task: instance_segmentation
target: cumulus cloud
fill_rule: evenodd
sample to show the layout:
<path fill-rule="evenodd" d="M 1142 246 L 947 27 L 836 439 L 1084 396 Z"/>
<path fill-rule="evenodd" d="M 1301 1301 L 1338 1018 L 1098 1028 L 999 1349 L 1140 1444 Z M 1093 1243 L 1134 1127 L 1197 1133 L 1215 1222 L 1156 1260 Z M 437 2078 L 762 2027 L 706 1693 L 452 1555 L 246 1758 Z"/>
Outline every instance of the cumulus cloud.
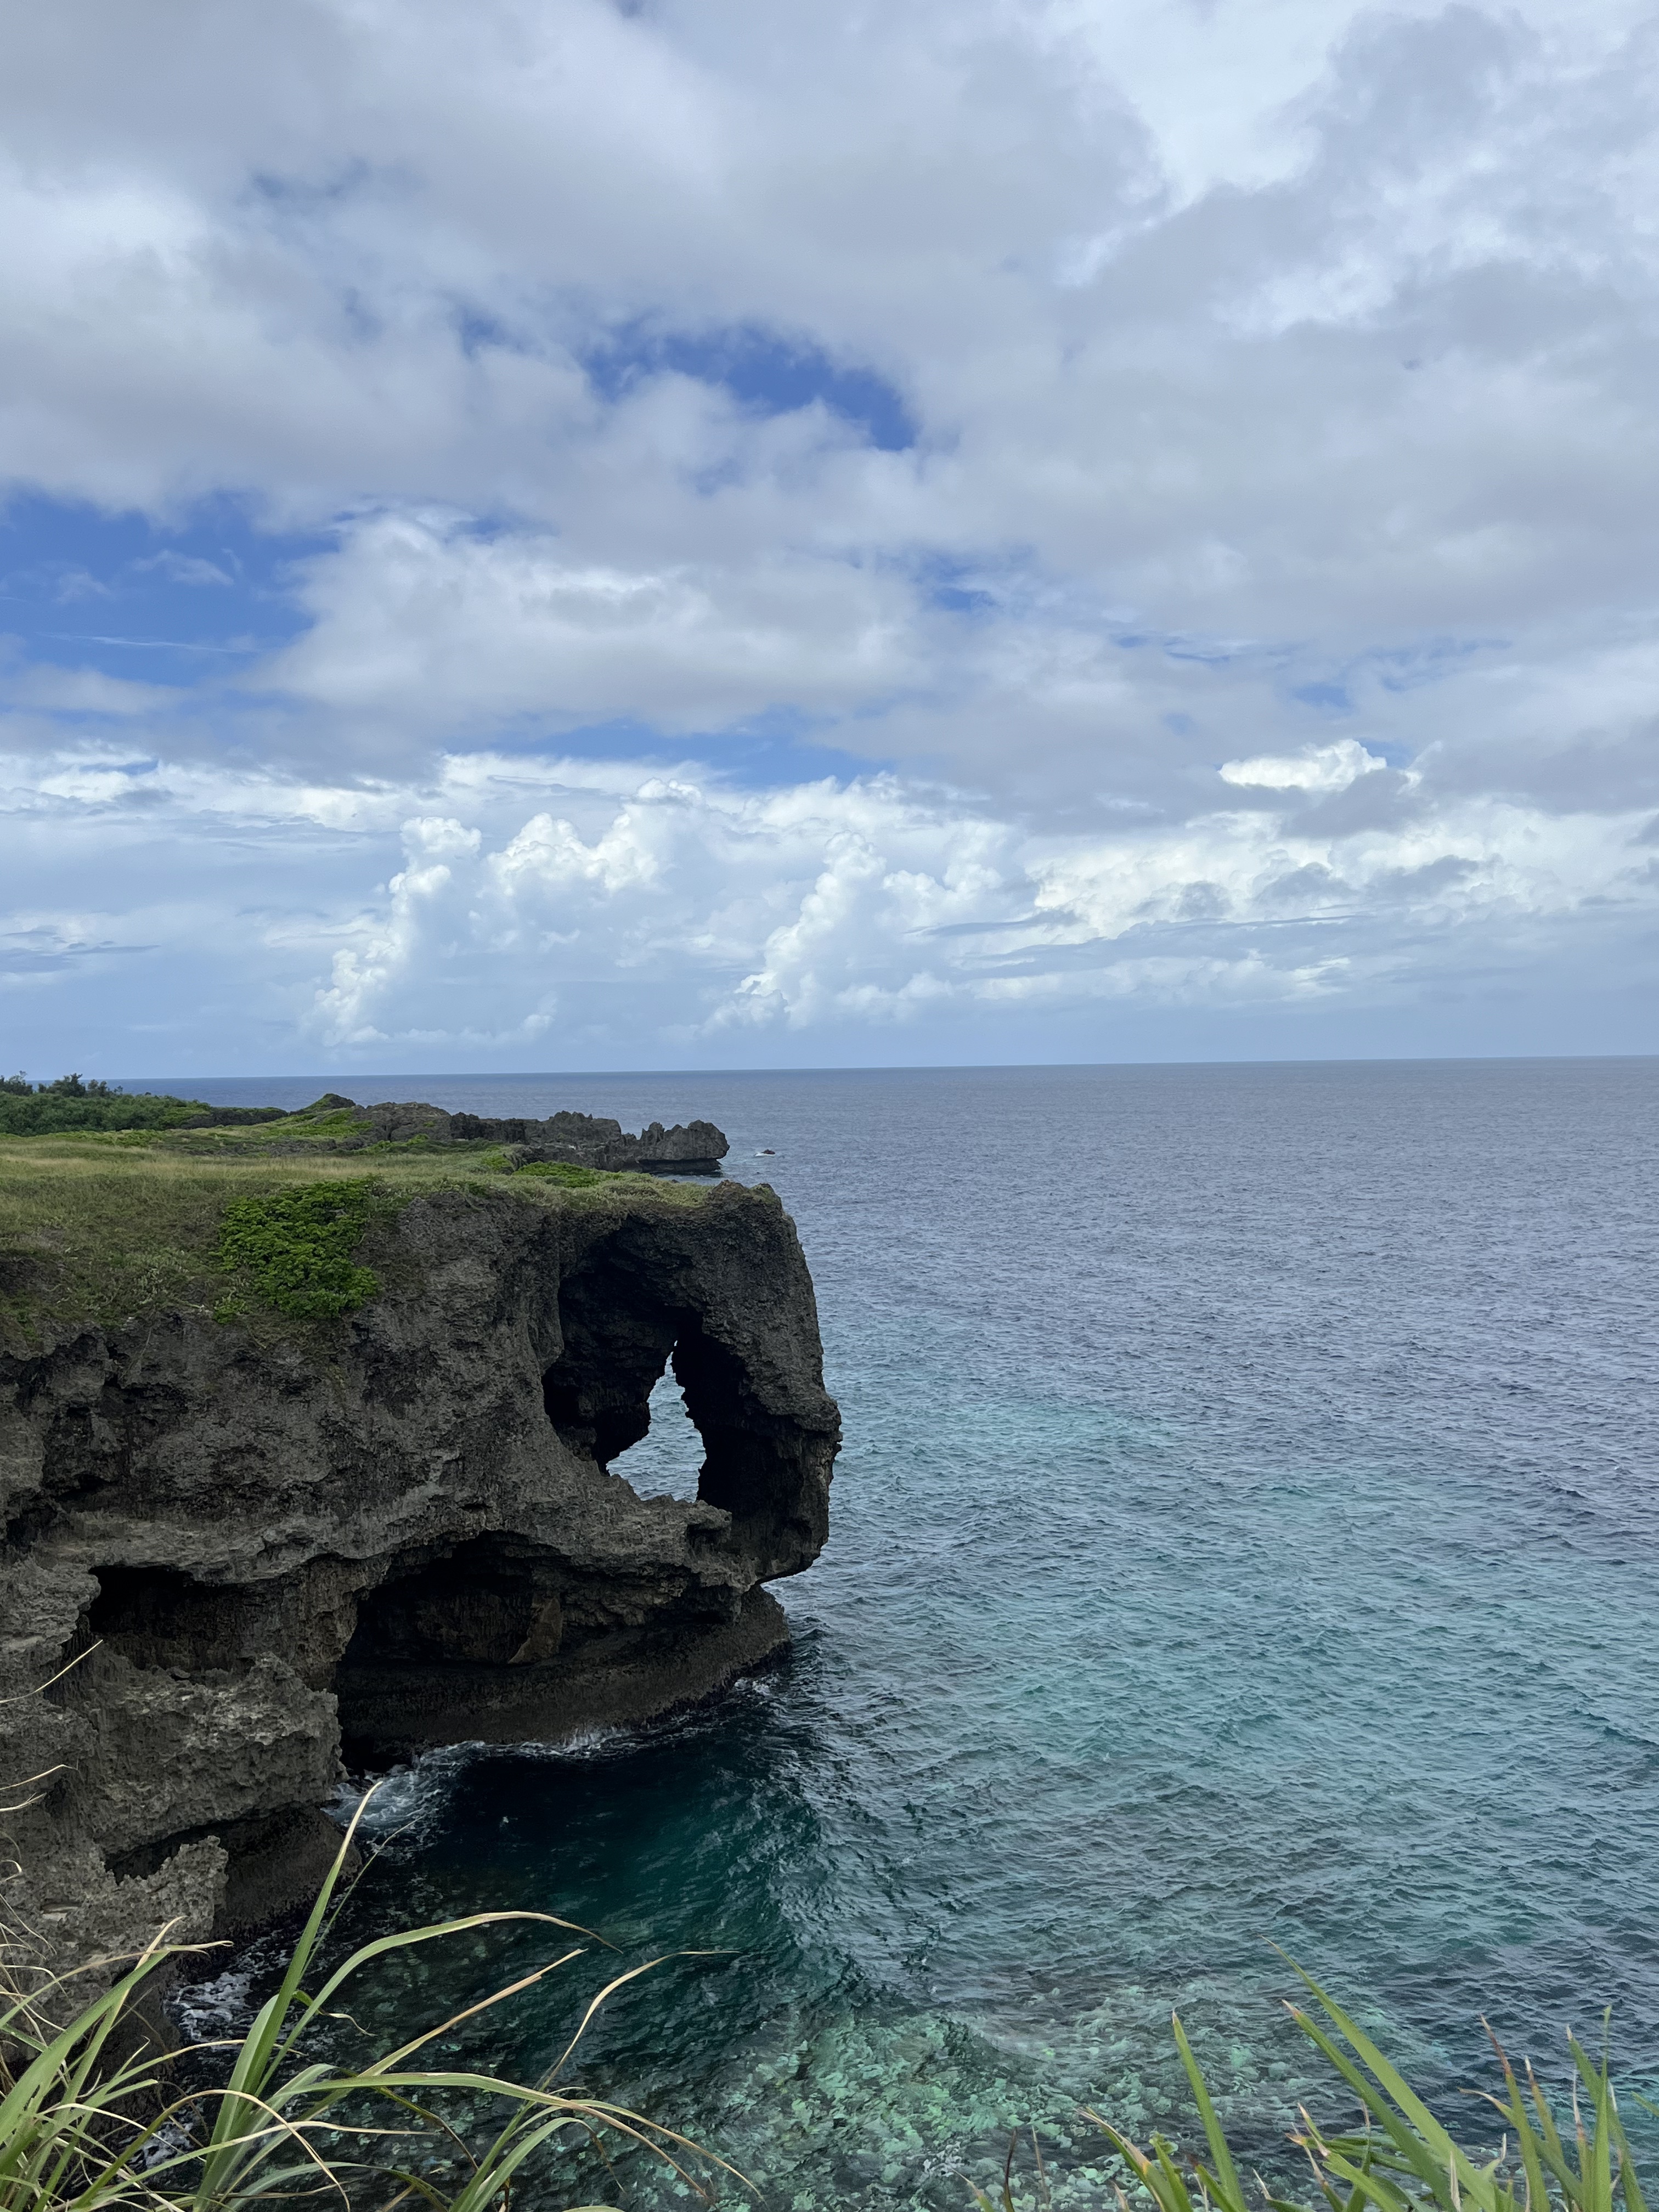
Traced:
<path fill-rule="evenodd" d="M 621 1005 L 652 1054 L 779 1050 L 789 1037 L 1037 1038 L 1087 1052 L 1101 1007 L 1422 1005 L 1528 959 L 1637 975 L 1651 887 L 1628 840 L 1658 804 L 1653 534 L 1659 452 L 1650 403 L 1658 37 L 1638 1 L 1266 0 L 1250 10 L 1067 0 L 777 12 L 762 2 L 313 0 L 234 19 L 202 0 L 137 17 L 65 0 L 20 24 L 0 96 L 0 306 L 9 335 L 0 478 L 78 512 L 174 527 L 227 497 L 292 550 L 258 578 L 208 542 L 55 558 L 37 630 L 2 664 L 12 785 L 18 992 L 91 1007 L 99 946 L 234 942 L 258 986 L 211 999 L 246 1052 L 615 1051 Z M 222 631 L 164 686 L 141 683 L 132 654 L 190 641 L 189 608 L 214 607 Z M 122 576 L 174 592 L 174 628 L 122 629 Z"/>
<path fill-rule="evenodd" d="M 471 754 L 447 759 L 423 786 L 350 787 L 89 755 L 31 765 L 3 795 L 26 865 L 0 977 L 15 1007 L 69 977 L 114 1009 L 131 991 L 137 963 L 189 978 L 235 1057 L 275 1047 L 325 1062 L 568 1057 L 599 1065 L 811 1060 L 826 1037 L 860 1037 L 890 1057 L 1018 1020 L 1109 1043 L 1127 1007 L 1261 1015 L 1329 1005 L 1364 1012 L 1451 981 L 1471 963 L 1522 969 L 1554 960 L 1588 918 L 1651 930 L 1659 890 L 1641 815 L 1554 815 L 1507 801 L 1462 801 L 1402 823 L 1324 828 L 1304 811 L 1234 810 L 1218 777 L 1212 809 L 1183 823 L 1055 836 L 952 794 L 881 776 L 761 791 L 626 764 Z M 64 851 L 106 896 L 91 907 L 52 897 Z"/>

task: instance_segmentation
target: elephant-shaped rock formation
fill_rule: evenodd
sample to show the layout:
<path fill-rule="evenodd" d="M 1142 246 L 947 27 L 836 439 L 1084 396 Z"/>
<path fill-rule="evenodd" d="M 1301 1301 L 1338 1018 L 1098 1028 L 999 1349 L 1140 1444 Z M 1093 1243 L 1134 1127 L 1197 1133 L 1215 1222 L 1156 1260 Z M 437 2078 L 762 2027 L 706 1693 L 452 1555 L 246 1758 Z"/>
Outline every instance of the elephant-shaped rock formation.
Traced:
<path fill-rule="evenodd" d="M 793 1224 L 769 1188 L 580 1192 L 441 1187 L 404 1206 L 372 1252 L 382 1292 L 342 1322 L 286 1331 L 175 1310 L 113 1328 L 57 1325 L 0 1354 L 0 1733 L 12 1796 L 36 1798 L 9 1821 L 36 1912 L 65 1957 L 145 1935 L 174 1915 L 183 1936 L 254 1923 L 305 1893 L 338 1839 L 321 1810 L 347 1759 L 378 1766 L 445 1741 L 556 1738 L 590 1725 L 636 1722 L 711 1692 L 787 1641 L 783 1613 L 763 1585 L 809 1565 L 823 1544 L 840 1417 L 823 1388 L 815 1296 Z M 650 1391 L 671 1362 L 706 1454 L 696 1500 L 640 1497 L 611 1464 L 647 1431 Z"/>

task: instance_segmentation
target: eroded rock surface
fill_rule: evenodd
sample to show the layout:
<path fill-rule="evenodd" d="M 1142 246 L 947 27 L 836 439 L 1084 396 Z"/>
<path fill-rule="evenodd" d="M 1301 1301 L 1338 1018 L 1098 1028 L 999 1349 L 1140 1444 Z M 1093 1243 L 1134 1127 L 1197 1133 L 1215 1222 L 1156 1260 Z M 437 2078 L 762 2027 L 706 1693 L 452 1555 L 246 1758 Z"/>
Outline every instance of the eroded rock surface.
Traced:
<path fill-rule="evenodd" d="M 793 1225 L 771 1192 L 720 1183 L 689 1204 L 679 1193 L 581 1199 L 447 1188 L 410 1203 L 368 1252 L 384 1292 L 342 1322 L 285 1334 L 176 1312 L 113 1328 L 62 1327 L 0 1358 L 1 1777 L 37 1801 L 9 1820 L 39 1913 L 70 1955 L 141 1936 L 175 1915 L 180 1936 L 264 1917 L 311 1887 L 335 1838 L 320 1812 L 347 1757 L 380 1765 L 439 1742 L 559 1736 L 586 1724 L 640 1720 L 716 1688 L 787 1640 L 782 1613 L 763 1584 L 807 1565 L 823 1544 L 839 1415 L 823 1388 L 813 1290 Z M 610 1464 L 647 1429 L 649 1391 L 671 1361 L 707 1453 L 696 1501 L 641 1498 Z"/>
<path fill-rule="evenodd" d="M 659 1122 L 650 1123 L 637 1135 L 624 1132 L 617 1120 L 565 1110 L 544 1119 L 483 1117 L 466 1113 L 457 1114 L 420 1102 L 385 1103 L 361 1107 L 337 1094 L 328 1094 L 313 1111 L 335 1113 L 349 1107 L 360 1127 L 360 1134 L 340 1140 L 342 1147 L 421 1139 L 435 1145 L 481 1140 L 512 1146 L 519 1161 L 558 1162 L 608 1170 L 715 1172 L 729 1149 L 728 1139 L 715 1125 L 702 1120 L 666 1128 Z"/>

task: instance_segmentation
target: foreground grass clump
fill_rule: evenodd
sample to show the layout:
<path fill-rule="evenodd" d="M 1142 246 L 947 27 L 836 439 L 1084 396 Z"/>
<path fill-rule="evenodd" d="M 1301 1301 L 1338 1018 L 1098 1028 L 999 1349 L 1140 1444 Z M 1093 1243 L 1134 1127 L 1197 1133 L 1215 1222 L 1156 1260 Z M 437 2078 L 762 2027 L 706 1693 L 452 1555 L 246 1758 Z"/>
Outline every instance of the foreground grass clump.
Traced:
<path fill-rule="evenodd" d="M 617 1977 L 590 2005 L 563 2056 L 542 2081 L 530 2086 L 470 2071 L 421 2067 L 417 2057 L 464 2021 L 534 1985 L 585 1954 L 586 1942 L 568 1947 L 544 1965 L 363 2066 L 340 2068 L 325 2055 L 345 2012 L 344 1986 L 365 1966 L 386 1954 L 513 1921 L 601 1941 L 550 1914 L 492 1911 L 388 1936 L 361 1948 L 310 1993 L 303 1987 L 331 1928 L 331 1905 L 352 1839 L 349 1832 L 302 1932 L 283 1980 L 239 2044 L 210 2045 L 229 2061 L 223 2087 L 179 2092 L 149 2039 L 134 2044 L 137 2002 L 180 1951 L 157 1940 L 114 1985 L 61 2027 L 52 2024 L 66 1984 L 56 1979 L 32 1990 L 0 1982 L 0 2212 L 238 2212 L 307 2198 L 387 2208 L 408 2200 L 447 2212 L 505 2212 L 513 2184 L 534 2160 L 538 2179 L 568 2151 L 632 2142 L 653 2152 L 702 2197 L 708 2195 L 680 2159 L 703 2160 L 743 2179 L 674 2131 L 603 2100 L 551 2087 L 600 2003 L 648 1966 Z M 498 2118 L 490 2139 L 470 2144 L 433 2108 L 453 2092 L 495 2103 Z"/>
<path fill-rule="evenodd" d="M 1597 2064 L 1575 2037 L 1568 2039 L 1574 2069 L 1569 2137 L 1528 2063 L 1524 2095 L 1511 2061 L 1493 2038 L 1504 2094 L 1478 2093 L 1502 2127 L 1500 2147 L 1478 2160 L 1456 2142 L 1374 2042 L 1309 1976 L 1302 1975 L 1323 2021 L 1293 2005 L 1287 2008 L 1358 2103 L 1358 2128 L 1322 2128 L 1302 2107 L 1299 2127 L 1289 2138 L 1307 2161 L 1319 2203 L 1273 2195 L 1258 2175 L 1247 2193 L 1206 2081 L 1177 2017 L 1173 2023 L 1176 2043 L 1194 2095 L 1209 2155 L 1182 2154 L 1161 2135 L 1145 2149 L 1101 2113 L 1085 2112 L 1105 2133 L 1159 2212 L 1647 2212 L 1605 2057 Z M 969 2185 L 980 2212 L 1015 2212 L 1012 2142 L 998 2196 Z M 1048 2194 L 1040 2148 L 1032 2143 L 1040 2197 Z"/>

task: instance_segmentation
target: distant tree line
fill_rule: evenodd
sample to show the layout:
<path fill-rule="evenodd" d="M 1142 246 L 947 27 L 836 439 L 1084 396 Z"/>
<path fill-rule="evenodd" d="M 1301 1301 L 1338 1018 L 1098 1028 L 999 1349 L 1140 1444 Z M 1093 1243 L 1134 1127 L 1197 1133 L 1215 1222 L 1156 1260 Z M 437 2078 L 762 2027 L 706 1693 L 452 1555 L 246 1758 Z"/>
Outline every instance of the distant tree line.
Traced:
<path fill-rule="evenodd" d="M 123 1095 L 119 1085 L 112 1086 L 100 1080 L 85 1081 L 77 1073 L 60 1077 L 47 1084 L 31 1085 L 22 1072 L 13 1076 L 0 1079 L 0 1092 L 25 1097 L 35 1096 L 82 1099 L 89 1098 L 106 1099 Z"/>
<path fill-rule="evenodd" d="M 0 1079 L 0 1135 L 46 1135 L 85 1131 L 113 1131 L 242 1125 L 283 1118 L 283 1109 L 219 1106 L 163 1094 L 125 1093 L 119 1086 L 74 1073 L 34 1085 L 21 1073 Z"/>

